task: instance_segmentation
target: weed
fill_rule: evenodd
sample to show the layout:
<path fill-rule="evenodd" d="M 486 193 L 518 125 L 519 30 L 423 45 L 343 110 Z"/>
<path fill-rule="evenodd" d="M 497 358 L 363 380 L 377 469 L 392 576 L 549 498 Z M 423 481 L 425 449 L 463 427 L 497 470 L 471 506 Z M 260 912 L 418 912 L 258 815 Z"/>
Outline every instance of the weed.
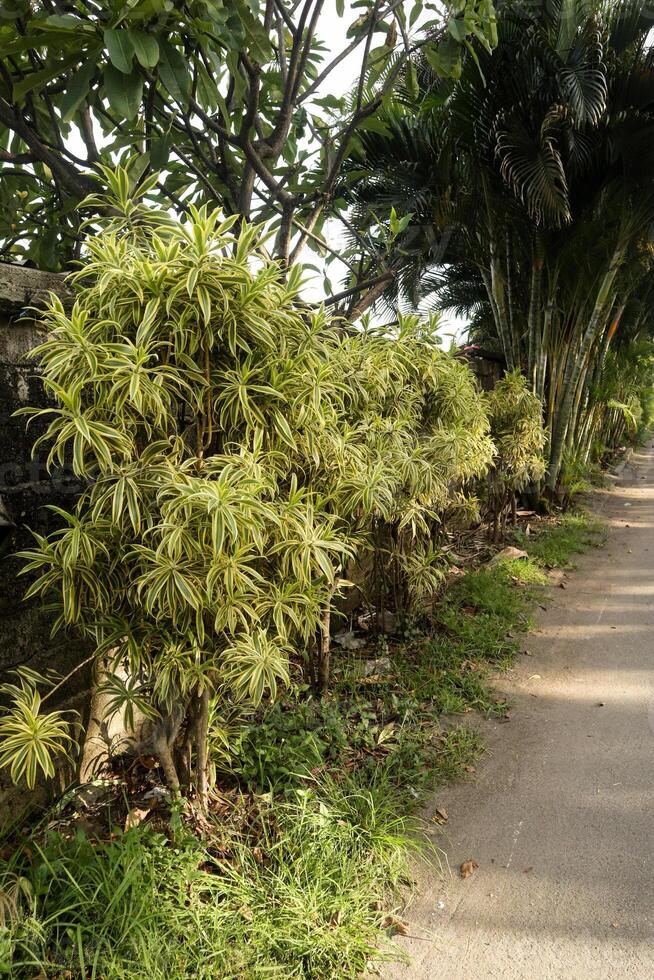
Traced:
<path fill-rule="evenodd" d="M 514 582 L 524 585 L 547 585 L 549 580 L 542 568 L 532 557 L 517 559 L 505 559 L 501 562 L 501 566 Z"/>

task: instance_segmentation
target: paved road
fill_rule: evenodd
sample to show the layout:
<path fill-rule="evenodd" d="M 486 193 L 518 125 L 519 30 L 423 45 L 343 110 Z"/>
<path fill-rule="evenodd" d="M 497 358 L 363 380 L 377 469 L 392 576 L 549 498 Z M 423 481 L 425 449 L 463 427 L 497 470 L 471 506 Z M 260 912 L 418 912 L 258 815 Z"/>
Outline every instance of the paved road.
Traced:
<path fill-rule="evenodd" d="M 597 980 L 654 980 L 654 450 L 651 446 L 636 454 L 613 491 L 597 498 L 610 527 L 607 546 L 581 558 L 562 589 L 552 587 L 536 630 L 525 642 L 533 657 L 523 656 L 509 678 L 498 683 L 516 701 L 509 724 L 485 723 L 489 751 L 474 780 L 445 789 L 435 798 L 426 815 L 443 805 L 450 816 L 444 837 L 436 838 L 451 869 L 442 877 L 425 867 L 419 871 L 419 890 L 406 915 L 412 936 L 399 941 L 412 958 L 412 965 L 387 966 L 383 977 L 410 980 L 471 980 L 506 978 Z M 457 867 L 470 857 L 480 864 L 473 877 L 461 881 Z"/>

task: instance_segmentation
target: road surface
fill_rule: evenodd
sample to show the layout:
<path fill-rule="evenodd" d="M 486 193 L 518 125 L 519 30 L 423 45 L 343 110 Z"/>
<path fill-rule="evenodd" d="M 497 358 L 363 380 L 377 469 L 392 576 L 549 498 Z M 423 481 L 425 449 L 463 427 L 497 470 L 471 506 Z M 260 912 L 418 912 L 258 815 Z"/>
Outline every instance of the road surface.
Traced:
<path fill-rule="evenodd" d="M 610 530 L 606 546 L 581 557 L 562 588 L 550 588 L 535 631 L 524 640 L 532 656 L 521 656 L 514 670 L 497 683 L 514 701 L 509 723 L 487 722 L 482 726 L 489 750 L 472 780 L 439 791 L 425 812 L 428 824 L 437 807 L 446 808 L 449 824 L 432 836 L 444 853 L 445 875 L 421 865 L 417 892 L 406 913 L 410 935 L 397 941 L 413 962 L 384 967 L 383 977 L 409 980 L 481 980 L 496 978 L 600 980 L 654 980 L 654 450 L 651 445 L 636 453 L 611 492 L 598 494 L 596 499 Z M 459 865 L 472 858 L 480 867 L 464 881 L 459 874 Z"/>

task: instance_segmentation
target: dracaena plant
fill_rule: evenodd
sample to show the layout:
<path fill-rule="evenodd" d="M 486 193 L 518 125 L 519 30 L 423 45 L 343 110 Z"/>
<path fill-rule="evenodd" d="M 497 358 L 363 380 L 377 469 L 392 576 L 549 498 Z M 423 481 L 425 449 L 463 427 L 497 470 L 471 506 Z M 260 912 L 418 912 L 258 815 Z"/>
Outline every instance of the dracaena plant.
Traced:
<path fill-rule="evenodd" d="M 493 525 L 493 535 L 496 540 L 510 510 L 515 511 L 516 495 L 530 484 L 536 483 L 544 477 L 545 469 L 544 450 L 546 442 L 546 432 L 543 425 L 543 410 L 541 400 L 530 391 L 525 377 L 517 370 L 508 373 L 498 382 L 488 396 L 488 408 L 492 434 L 497 454 L 488 475 L 488 503 Z"/>
<path fill-rule="evenodd" d="M 343 448 L 336 458 L 350 458 L 349 473 L 344 472 L 326 488 L 332 506 L 340 516 L 359 523 L 350 527 L 364 532 L 363 541 L 372 555 L 375 570 L 371 583 L 378 614 L 390 606 L 402 614 L 418 609 L 443 583 L 447 566 L 441 546 L 446 518 L 459 508 L 474 509 L 474 481 L 486 472 L 494 453 L 484 401 L 468 365 L 454 354 L 442 351 L 436 331 L 437 322 L 424 322 L 416 315 L 400 315 L 394 327 L 350 334 L 340 342 L 333 358 L 337 376 L 343 379 L 346 394 L 342 402 L 343 419 L 338 429 Z"/>
<path fill-rule="evenodd" d="M 27 412 L 50 422 L 38 443 L 48 444 L 50 465 L 70 458 L 74 472 L 88 483 L 73 513 L 60 512 L 61 527 L 25 554 L 28 571 L 37 575 L 27 594 L 56 599 L 60 610 L 54 628 L 81 631 L 94 644 L 109 712 L 143 719 L 171 787 L 176 793 L 193 782 L 201 799 L 206 799 L 208 762 L 207 739 L 210 711 L 255 705 L 289 682 L 289 650 L 309 643 L 336 588 L 340 567 L 350 551 L 346 533 L 305 479 L 306 448 L 316 445 L 327 423 L 323 407 L 332 392 L 324 367 L 328 350 L 320 339 L 323 316 L 298 308 L 298 271 L 284 279 L 259 244 L 258 229 L 244 226 L 234 235 L 235 220 L 197 210 L 184 224 L 145 209 L 126 197 L 127 173 L 106 174 L 112 193 L 104 234 L 88 240 L 88 260 L 72 280 L 76 300 L 69 311 L 54 297 L 44 319 L 50 337 L 37 351 L 52 407 Z"/>
<path fill-rule="evenodd" d="M 88 484 L 73 513 L 59 512 L 61 526 L 25 553 L 27 571 L 36 576 L 27 593 L 57 601 L 55 628 L 82 631 L 94 646 L 104 718 L 119 712 L 132 728 L 142 728 L 175 793 L 193 787 L 204 804 L 212 761 L 220 761 L 239 716 L 287 685 L 301 652 L 318 648 L 318 686 L 329 683 L 330 612 L 343 568 L 356 552 L 373 551 L 378 582 L 389 583 L 389 568 L 405 592 L 429 593 L 442 579 L 442 557 L 436 547 L 438 523 L 488 465 L 493 453 L 483 401 L 466 364 L 439 350 L 430 325 L 402 316 L 393 328 L 345 334 L 299 300 L 301 273 L 296 267 L 287 275 L 268 258 L 258 229 L 201 209 L 181 223 L 141 205 L 148 180 L 135 193 L 126 170 L 105 171 L 111 195 L 93 206 L 107 211 L 103 234 L 88 240 L 86 263 L 71 279 L 76 299 L 70 310 L 54 297 L 44 317 L 49 339 L 37 350 L 51 406 L 25 411 L 47 423 L 36 445 L 47 444 L 49 465 L 67 461 Z M 399 608 L 403 600 L 396 586 L 390 600 Z"/>

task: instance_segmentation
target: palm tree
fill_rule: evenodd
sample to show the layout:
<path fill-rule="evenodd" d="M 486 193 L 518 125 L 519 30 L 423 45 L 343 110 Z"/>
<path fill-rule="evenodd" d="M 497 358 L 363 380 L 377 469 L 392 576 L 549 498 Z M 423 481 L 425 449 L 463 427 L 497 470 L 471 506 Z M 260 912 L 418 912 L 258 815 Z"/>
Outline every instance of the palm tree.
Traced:
<path fill-rule="evenodd" d="M 358 156 L 349 163 L 359 176 L 352 189 L 354 228 L 367 234 L 391 208 L 412 220 L 394 243 L 396 277 L 388 297 L 415 301 L 424 298 L 471 315 L 473 336 L 497 346 L 509 369 L 520 367 L 543 402 L 550 434 L 548 488 L 555 490 L 566 452 L 579 438 L 590 382 L 618 329 L 627 329 L 632 302 L 646 286 L 652 261 L 646 244 L 654 209 L 654 58 L 646 43 L 649 26 L 641 1 L 609 5 L 562 0 L 557 3 L 506 4 L 498 9 L 499 44 L 493 52 L 473 47 L 457 82 L 441 80 L 426 64 L 420 65 L 418 98 L 406 94 L 384 110 L 382 121 L 387 133 L 362 133 Z"/>

